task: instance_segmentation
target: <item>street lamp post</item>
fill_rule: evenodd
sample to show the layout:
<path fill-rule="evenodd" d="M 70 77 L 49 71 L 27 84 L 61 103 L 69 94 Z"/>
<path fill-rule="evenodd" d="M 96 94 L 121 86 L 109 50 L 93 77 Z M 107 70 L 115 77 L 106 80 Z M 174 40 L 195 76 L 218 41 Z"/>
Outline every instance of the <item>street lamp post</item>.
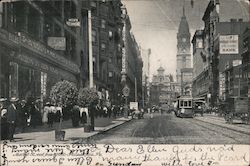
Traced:
<path fill-rule="evenodd" d="M 89 44 L 88 42 L 89 46 L 89 87 L 92 88 L 94 87 L 93 80 L 93 61 L 92 46 L 92 21 L 91 14 L 91 10 L 88 10 L 88 32 Z"/>

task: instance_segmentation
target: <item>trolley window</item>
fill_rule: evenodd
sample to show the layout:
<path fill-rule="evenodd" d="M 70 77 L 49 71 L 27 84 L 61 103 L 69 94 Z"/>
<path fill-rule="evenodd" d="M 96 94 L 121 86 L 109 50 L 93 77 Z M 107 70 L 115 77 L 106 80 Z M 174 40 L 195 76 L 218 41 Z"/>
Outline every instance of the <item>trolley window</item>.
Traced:
<path fill-rule="evenodd" d="M 182 108 L 192 108 L 192 101 L 187 99 L 183 99 L 185 100 L 179 100 L 179 107 Z"/>

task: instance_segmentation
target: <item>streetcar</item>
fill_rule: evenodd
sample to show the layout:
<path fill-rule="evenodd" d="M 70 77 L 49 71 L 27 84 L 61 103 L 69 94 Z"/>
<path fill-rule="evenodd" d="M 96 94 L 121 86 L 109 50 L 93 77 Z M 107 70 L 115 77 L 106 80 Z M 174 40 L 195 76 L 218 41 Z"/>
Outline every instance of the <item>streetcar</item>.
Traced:
<path fill-rule="evenodd" d="M 193 101 L 192 97 L 188 96 L 179 96 L 177 99 L 177 107 L 175 113 L 177 117 L 181 117 L 182 118 L 186 117 L 193 118 L 194 114 L 193 107 Z"/>

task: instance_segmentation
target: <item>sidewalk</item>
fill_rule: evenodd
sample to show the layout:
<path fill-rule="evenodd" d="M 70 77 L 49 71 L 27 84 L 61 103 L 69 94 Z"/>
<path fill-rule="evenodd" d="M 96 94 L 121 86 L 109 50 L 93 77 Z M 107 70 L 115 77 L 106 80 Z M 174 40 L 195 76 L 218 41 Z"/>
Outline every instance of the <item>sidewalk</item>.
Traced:
<path fill-rule="evenodd" d="M 240 120 L 234 120 L 234 123 L 233 124 L 229 124 L 225 121 L 224 117 L 220 117 L 217 115 L 208 114 L 204 114 L 203 118 L 202 116 L 197 116 L 193 119 L 195 119 L 208 123 L 213 124 L 229 129 L 243 133 L 248 134 L 250 135 L 250 125 L 242 124 Z"/>
<path fill-rule="evenodd" d="M 82 126 L 75 128 L 72 127 L 71 120 L 65 121 L 63 122 L 62 126 L 62 130 L 66 132 L 64 141 L 55 141 L 55 130 L 58 126 L 58 123 L 54 124 L 52 129 L 48 129 L 47 125 L 36 127 L 38 128 L 32 129 L 34 128 L 29 128 L 26 132 L 22 133 L 18 133 L 14 135 L 15 140 L 16 141 L 12 143 L 25 144 L 41 144 L 70 143 L 74 143 L 78 141 L 80 139 L 91 137 L 101 132 L 104 132 L 120 125 L 121 125 L 126 122 L 132 120 L 129 118 L 125 118 L 121 117 L 116 119 L 110 118 L 99 118 L 95 119 L 95 131 L 89 132 L 84 132 L 84 127 Z"/>

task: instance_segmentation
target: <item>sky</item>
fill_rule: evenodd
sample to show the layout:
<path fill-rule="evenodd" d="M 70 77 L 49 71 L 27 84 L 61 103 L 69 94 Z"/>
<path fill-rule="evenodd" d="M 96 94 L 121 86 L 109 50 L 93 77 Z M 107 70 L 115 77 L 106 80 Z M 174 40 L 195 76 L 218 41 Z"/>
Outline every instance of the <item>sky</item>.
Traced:
<path fill-rule="evenodd" d="M 191 41 L 195 30 L 199 29 L 203 29 L 204 25 L 202 19 L 205 10 L 210 0 L 193 0 L 194 2 L 193 7 L 191 4 L 191 0 L 122 0 L 122 2 L 126 7 L 131 21 L 132 27 L 132 32 L 135 36 L 136 40 L 140 46 L 144 49 L 150 48 L 152 51 L 150 62 L 150 76 L 152 79 L 152 75 L 157 73 L 157 69 L 161 66 L 165 69 L 165 74 L 170 74 L 170 73 L 175 75 L 176 71 L 177 38 L 177 33 L 179 25 L 183 11 L 183 5 L 185 8 L 185 14 L 187 18 L 189 25 L 191 36 Z M 247 0 L 219 0 L 224 2 L 220 4 L 224 6 L 235 8 L 238 4 L 239 10 L 234 14 L 240 17 L 240 14 L 245 15 L 247 11 L 242 9 L 247 6 L 245 2 L 243 8 L 240 1 L 249 1 Z M 232 12 L 226 10 L 225 12 Z"/>

